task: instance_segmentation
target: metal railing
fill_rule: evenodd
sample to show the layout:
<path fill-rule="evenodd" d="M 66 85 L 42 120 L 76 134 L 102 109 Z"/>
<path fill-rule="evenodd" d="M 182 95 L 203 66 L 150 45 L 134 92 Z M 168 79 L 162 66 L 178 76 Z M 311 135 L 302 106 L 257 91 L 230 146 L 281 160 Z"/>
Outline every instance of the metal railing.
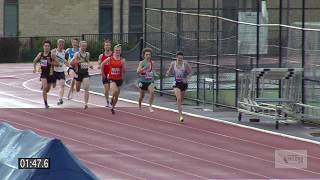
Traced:
<path fill-rule="evenodd" d="M 28 37 L 0 37 L 0 62 L 31 62 L 38 52 L 42 51 L 42 44 L 44 40 L 50 40 L 55 48 L 56 46 L 56 41 L 61 38 L 66 41 L 65 48 L 71 47 L 71 41 L 73 38 L 77 38 L 80 40 L 86 40 L 88 43 L 88 50 L 91 54 L 91 58 L 94 60 L 98 59 L 99 54 L 103 52 L 103 41 L 106 39 L 110 39 L 113 44 L 121 43 L 123 48 L 124 53 L 130 51 L 134 48 L 138 48 L 140 51 L 140 47 L 136 47 L 140 42 L 141 37 L 143 36 L 143 32 L 138 32 L 134 33 L 125 33 L 121 34 L 119 33 L 97 34 L 85 34 L 69 36 L 50 36 Z M 139 58 L 139 51 L 136 56 Z"/>

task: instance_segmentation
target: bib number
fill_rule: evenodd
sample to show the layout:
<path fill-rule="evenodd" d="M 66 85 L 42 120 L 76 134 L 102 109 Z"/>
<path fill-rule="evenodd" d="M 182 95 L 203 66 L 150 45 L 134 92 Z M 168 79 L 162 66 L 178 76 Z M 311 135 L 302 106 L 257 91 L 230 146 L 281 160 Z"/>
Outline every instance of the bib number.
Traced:
<path fill-rule="evenodd" d="M 111 74 L 114 75 L 120 75 L 121 72 L 120 68 L 112 68 L 111 70 Z"/>
<path fill-rule="evenodd" d="M 145 77 L 146 80 L 152 80 L 153 78 L 153 72 L 152 71 L 150 72 L 146 72 Z"/>
<path fill-rule="evenodd" d="M 41 59 L 40 62 L 40 66 L 43 67 L 47 67 L 48 65 L 48 60 L 44 59 Z"/>
<path fill-rule="evenodd" d="M 88 69 L 89 66 L 88 63 L 81 63 L 80 65 L 81 69 Z"/>

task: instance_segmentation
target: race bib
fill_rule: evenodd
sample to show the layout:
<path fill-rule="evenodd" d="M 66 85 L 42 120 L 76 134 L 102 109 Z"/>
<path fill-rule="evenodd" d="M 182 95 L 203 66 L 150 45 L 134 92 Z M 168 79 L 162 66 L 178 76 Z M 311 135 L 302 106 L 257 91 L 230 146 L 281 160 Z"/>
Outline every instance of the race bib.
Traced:
<path fill-rule="evenodd" d="M 176 80 L 182 80 L 180 81 L 184 80 L 184 76 L 181 74 L 177 74 L 176 76 Z"/>
<path fill-rule="evenodd" d="M 46 59 L 41 59 L 40 62 L 40 66 L 43 67 L 47 67 L 48 65 L 48 60 Z"/>
<path fill-rule="evenodd" d="M 120 75 L 121 73 L 121 69 L 119 68 L 112 68 L 111 70 L 111 74 L 114 75 Z"/>
<path fill-rule="evenodd" d="M 145 75 L 145 79 L 148 80 L 152 80 L 153 78 L 153 72 L 152 71 L 150 72 L 146 72 Z"/>
<path fill-rule="evenodd" d="M 81 63 L 80 65 L 81 69 L 88 69 L 89 66 L 88 63 Z"/>

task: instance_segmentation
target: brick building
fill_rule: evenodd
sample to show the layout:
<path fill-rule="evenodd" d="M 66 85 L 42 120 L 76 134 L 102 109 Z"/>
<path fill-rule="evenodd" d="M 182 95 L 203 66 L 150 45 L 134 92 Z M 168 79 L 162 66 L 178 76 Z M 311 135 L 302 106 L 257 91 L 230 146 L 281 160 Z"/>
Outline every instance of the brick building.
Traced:
<path fill-rule="evenodd" d="M 0 0 L 0 36 L 7 35 L 33 36 L 64 35 L 78 35 L 84 33 L 90 33 L 94 34 L 98 33 L 143 32 L 143 12 L 144 0 Z M 199 0 L 201 8 L 201 13 L 212 14 L 215 10 L 220 9 L 220 16 L 236 20 L 238 16 L 238 11 L 251 10 L 255 11 L 258 0 Z M 302 0 L 282 0 L 284 10 L 283 13 L 283 24 L 291 24 L 302 21 Z M 198 0 L 164 0 L 164 9 L 175 10 L 180 7 L 182 11 L 193 12 L 197 12 L 197 4 Z M 306 16 L 306 22 L 319 22 L 320 0 L 305 0 Z M 280 0 L 267 0 L 267 8 L 269 11 L 269 23 L 278 23 L 279 15 L 279 4 Z M 183 19 L 184 26 L 183 30 L 188 31 L 193 29 L 192 19 Z M 160 8 L 160 0 L 147 0 L 147 7 Z M 202 21 L 202 27 L 206 29 L 210 28 L 206 21 Z M 170 26 L 176 22 L 173 18 L 171 23 L 168 24 L 168 31 L 170 31 Z"/>
<path fill-rule="evenodd" d="M 89 33 L 93 34 L 100 33 L 141 32 L 143 27 L 142 23 L 143 17 L 143 0 L 59 0 L 0 0 L 0 35 L 11 36 L 37 36 L 60 35 L 78 35 L 84 33 Z"/>

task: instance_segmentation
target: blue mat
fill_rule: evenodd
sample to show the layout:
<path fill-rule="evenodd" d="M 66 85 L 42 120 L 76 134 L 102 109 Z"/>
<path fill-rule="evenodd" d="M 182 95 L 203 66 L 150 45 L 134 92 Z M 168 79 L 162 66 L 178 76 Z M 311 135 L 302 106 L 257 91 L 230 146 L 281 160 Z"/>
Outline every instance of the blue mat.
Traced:
<path fill-rule="evenodd" d="M 98 179 L 87 167 L 82 164 L 70 150 L 68 150 L 61 140 L 48 138 L 40 136 L 29 130 L 24 130 L 24 131 L 17 129 L 6 123 L 0 123 L 0 180 L 94 180 Z M 18 158 L 45 158 L 43 157 L 50 158 L 50 169 L 18 169 Z"/>

